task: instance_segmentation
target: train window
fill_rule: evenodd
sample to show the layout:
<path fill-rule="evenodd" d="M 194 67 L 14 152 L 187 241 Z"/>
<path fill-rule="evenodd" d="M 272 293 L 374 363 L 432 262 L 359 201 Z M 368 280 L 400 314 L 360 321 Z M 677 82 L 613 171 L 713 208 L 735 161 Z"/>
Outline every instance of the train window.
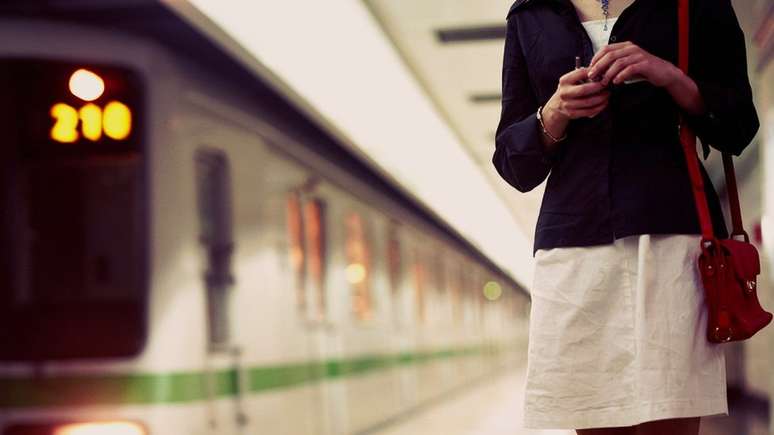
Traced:
<path fill-rule="evenodd" d="M 360 214 L 352 212 L 345 217 L 346 233 L 346 241 L 345 246 L 347 261 L 346 276 L 353 289 L 352 298 L 352 308 L 357 320 L 368 320 L 373 318 L 373 304 L 370 274 L 371 270 L 370 245 L 367 230 Z"/>
<path fill-rule="evenodd" d="M 511 300 L 511 306 L 510 308 L 511 312 L 511 316 L 516 319 L 520 319 L 525 316 L 523 316 L 523 312 L 524 298 L 521 292 L 514 288 L 510 288 L 508 292 L 512 295 Z"/>
<path fill-rule="evenodd" d="M 297 189 L 288 193 L 286 204 L 286 214 L 289 244 L 289 259 L 293 270 L 296 299 L 299 312 L 306 314 L 309 308 L 307 292 L 307 277 L 311 278 L 310 282 L 313 287 L 316 299 L 315 312 L 310 315 L 319 320 L 325 318 L 326 308 L 326 293 L 325 282 L 326 260 L 325 203 L 320 199 L 316 198 L 306 199 Z"/>
<path fill-rule="evenodd" d="M 300 193 L 294 190 L 288 194 L 286 202 L 286 214 L 288 234 L 290 247 L 288 252 L 291 266 L 293 271 L 296 299 L 298 308 L 303 313 L 306 309 L 306 293 L 305 289 L 306 273 L 306 249 L 304 241 L 304 220 L 302 214 Z"/>
<path fill-rule="evenodd" d="M 0 81 L 4 94 L 0 102 L 0 128 L 3 132 L 3 145 L 0 149 L 0 266 L 0 360 L 42 360 L 130 356 L 140 352 L 146 336 L 147 268 L 146 206 L 143 148 L 140 131 L 142 123 L 135 119 L 132 132 L 118 139 L 98 135 L 102 130 L 95 125 L 103 119 L 95 112 L 109 101 L 119 101 L 138 112 L 144 89 L 133 72 L 121 68 L 89 66 L 104 78 L 105 86 L 89 105 L 68 90 L 67 81 L 81 66 L 67 63 L 36 60 L 2 60 Z M 64 106 L 79 108 L 82 116 L 65 125 L 57 117 Z M 56 141 L 49 134 L 57 128 L 69 137 L 66 144 Z"/>
<path fill-rule="evenodd" d="M 309 262 L 308 260 L 309 269 L 316 296 L 316 315 L 319 320 L 325 317 L 327 303 L 326 298 L 325 278 L 326 264 L 327 257 L 326 252 L 327 245 L 326 240 L 326 235 L 325 204 L 321 199 L 315 198 L 306 202 L 304 215 L 305 217 L 306 239 L 308 240 Z"/>
<path fill-rule="evenodd" d="M 479 273 L 477 274 L 476 301 L 478 313 L 478 323 L 482 325 L 484 322 L 484 315 L 486 303 L 486 299 L 484 295 L 484 289 L 486 281 L 486 271 L 482 269 L 479 269 Z"/>
<path fill-rule="evenodd" d="M 479 315 L 479 308 L 481 300 L 481 289 L 479 285 L 478 272 L 478 268 L 474 262 L 474 266 L 471 271 L 471 310 L 472 308 L 471 317 L 471 321 L 474 325 L 478 323 Z"/>
<path fill-rule="evenodd" d="M 414 246 L 414 251 L 412 268 L 415 294 L 415 310 L 418 322 L 420 323 L 424 323 L 426 318 L 425 305 L 425 295 L 427 283 L 427 273 L 424 255 L 422 250 L 418 246 Z"/>
<path fill-rule="evenodd" d="M 387 259 L 388 273 L 391 293 L 394 297 L 399 291 L 403 276 L 403 268 L 398 225 L 396 222 L 392 221 L 388 224 L 387 231 Z"/>
<path fill-rule="evenodd" d="M 458 267 L 449 268 L 450 275 L 449 280 L 450 294 L 452 310 L 452 318 L 455 323 L 460 323 L 462 316 L 462 291 L 464 287 L 464 280 L 465 268 L 457 263 Z"/>
<path fill-rule="evenodd" d="M 200 228 L 200 241 L 205 251 L 205 270 L 204 274 L 206 291 L 208 331 L 210 345 L 215 346 L 227 343 L 229 339 L 229 295 L 234 281 L 231 262 L 234 247 L 232 231 L 232 208 L 229 163 L 224 153 L 217 150 L 201 149 L 196 152 L 196 177 L 198 213 Z"/>
<path fill-rule="evenodd" d="M 403 257 L 401 249 L 399 223 L 391 219 L 387 225 L 387 247 L 386 249 L 387 269 L 391 299 L 392 315 L 393 321 L 397 324 L 401 324 L 400 291 L 404 279 L 403 274 Z"/>
<path fill-rule="evenodd" d="M 447 288 L 445 264 L 444 251 L 442 246 L 438 246 L 434 253 L 432 259 L 433 263 L 434 283 L 437 292 L 442 294 L 446 292 Z"/>
<path fill-rule="evenodd" d="M 471 308 L 469 321 L 474 325 L 478 324 L 479 312 L 479 308 L 481 300 L 481 288 L 479 284 L 479 269 L 477 264 L 474 262 L 470 270 L 470 302 Z"/>

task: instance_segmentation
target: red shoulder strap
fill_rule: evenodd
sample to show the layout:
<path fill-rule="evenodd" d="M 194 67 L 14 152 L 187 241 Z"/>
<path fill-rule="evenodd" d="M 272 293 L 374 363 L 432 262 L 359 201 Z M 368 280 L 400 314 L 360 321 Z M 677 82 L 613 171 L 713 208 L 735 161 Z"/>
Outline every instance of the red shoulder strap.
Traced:
<path fill-rule="evenodd" d="M 679 21 L 678 26 L 679 35 L 678 58 L 678 65 L 681 70 L 686 73 L 688 72 L 689 60 L 689 35 L 690 31 L 689 26 L 689 0 L 679 0 L 678 9 L 678 19 Z"/>
<path fill-rule="evenodd" d="M 679 122 L 680 139 L 682 144 L 691 181 L 697 210 L 702 232 L 703 238 L 708 239 L 714 238 L 713 230 L 703 183 L 699 167 L 698 157 L 696 151 L 696 136 L 685 123 L 681 116 Z M 679 35 L 678 48 L 678 66 L 687 75 L 689 62 L 689 0 L 678 0 L 678 31 Z"/>
<path fill-rule="evenodd" d="M 696 206 L 701 226 L 703 238 L 707 239 L 714 238 L 712 224 L 700 170 L 698 156 L 696 152 L 696 136 L 684 122 L 681 115 L 679 122 L 680 137 L 683 147 L 688 169 L 692 184 Z M 747 234 L 744 232 L 734 169 L 731 155 L 727 153 L 722 153 L 728 194 L 732 217 L 733 227 L 732 235 L 744 235 L 746 240 L 748 240 Z M 678 7 L 678 26 L 679 31 L 678 52 L 678 66 L 687 75 L 689 63 L 689 0 L 679 0 Z"/>
<path fill-rule="evenodd" d="M 749 241 L 749 237 L 743 228 L 743 225 L 738 191 L 732 157 L 729 153 L 723 153 L 723 162 L 726 181 L 728 198 L 731 211 L 732 223 L 733 228 L 732 231 L 731 236 L 738 235 L 744 235 L 745 241 Z"/>

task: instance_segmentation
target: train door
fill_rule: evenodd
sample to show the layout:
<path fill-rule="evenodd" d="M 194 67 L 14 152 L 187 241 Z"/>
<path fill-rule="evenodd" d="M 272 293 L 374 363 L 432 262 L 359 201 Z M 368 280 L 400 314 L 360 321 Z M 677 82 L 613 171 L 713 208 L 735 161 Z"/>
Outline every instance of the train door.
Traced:
<path fill-rule="evenodd" d="M 225 153 L 211 149 L 201 149 L 196 152 L 195 158 L 198 218 L 199 222 L 199 240 L 203 253 L 202 281 L 205 293 L 207 340 L 207 353 L 204 383 L 207 394 L 210 426 L 213 434 L 241 434 L 248 420 L 243 409 L 244 369 L 241 363 L 241 349 L 232 342 L 231 294 L 235 283 L 232 262 L 234 247 L 232 224 L 232 198 L 229 162 Z"/>
<path fill-rule="evenodd" d="M 326 380 L 326 361 L 336 354 L 337 347 L 335 329 L 329 318 L 329 311 L 326 286 L 328 267 L 329 236 L 328 231 L 328 211 L 324 197 L 315 191 L 316 179 L 309 179 L 303 186 L 290 192 L 287 201 L 287 211 L 291 258 L 293 264 L 295 292 L 298 306 L 298 313 L 305 328 L 307 341 L 307 355 L 312 363 L 308 365 L 311 372 L 309 376 L 315 380 L 315 385 L 311 385 L 312 400 L 316 405 L 317 411 L 314 417 L 316 421 L 313 431 L 316 435 L 333 435 L 341 432 L 337 428 L 336 410 L 333 406 L 335 390 Z"/>
<path fill-rule="evenodd" d="M 387 225 L 387 268 L 390 292 L 391 308 L 393 330 L 391 334 L 392 338 L 391 353 L 396 354 L 406 354 L 415 349 L 415 341 L 412 315 L 413 285 L 416 275 L 410 255 L 411 239 L 407 230 L 403 229 L 399 221 L 390 219 Z M 395 370 L 398 407 L 395 412 L 401 413 L 406 411 L 411 407 L 414 400 L 416 379 L 415 372 L 404 366 L 400 366 Z"/>

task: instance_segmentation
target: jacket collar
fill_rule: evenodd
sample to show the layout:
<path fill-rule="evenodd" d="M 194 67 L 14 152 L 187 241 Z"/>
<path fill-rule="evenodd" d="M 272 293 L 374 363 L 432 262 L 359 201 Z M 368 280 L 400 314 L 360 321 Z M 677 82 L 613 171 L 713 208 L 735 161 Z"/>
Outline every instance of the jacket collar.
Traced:
<path fill-rule="evenodd" d="M 515 0 L 508 12 L 506 19 L 512 14 L 518 10 L 522 9 L 529 5 L 545 3 L 552 6 L 556 7 L 560 10 L 566 12 L 574 8 L 570 0 Z M 635 3 L 640 3 L 644 2 L 644 0 L 635 0 Z"/>
<path fill-rule="evenodd" d="M 560 6 L 565 8 L 573 6 L 568 0 L 515 0 L 508 12 L 506 19 L 512 14 L 518 10 L 522 9 L 528 5 L 543 3 L 551 4 L 555 6 Z"/>

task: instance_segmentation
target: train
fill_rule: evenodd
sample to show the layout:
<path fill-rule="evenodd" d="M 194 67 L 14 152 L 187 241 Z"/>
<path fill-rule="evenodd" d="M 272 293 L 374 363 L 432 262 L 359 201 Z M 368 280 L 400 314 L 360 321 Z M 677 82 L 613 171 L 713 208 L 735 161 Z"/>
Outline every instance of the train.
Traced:
<path fill-rule="evenodd" d="M 84 14 L 76 5 L 44 12 L 21 4 L 0 13 L 0 111 L 2 183 L 0 190 L 0 435 L 49 435 L 260 434 L 335 435 L 369 433 L 460 390 L 523 363 L 527 349 L 529 295 L 512 277 L 440 218 L 349 149 L 278 88 L 162 6 L 153 4 L 124 15 L 94 7 Z"/>

